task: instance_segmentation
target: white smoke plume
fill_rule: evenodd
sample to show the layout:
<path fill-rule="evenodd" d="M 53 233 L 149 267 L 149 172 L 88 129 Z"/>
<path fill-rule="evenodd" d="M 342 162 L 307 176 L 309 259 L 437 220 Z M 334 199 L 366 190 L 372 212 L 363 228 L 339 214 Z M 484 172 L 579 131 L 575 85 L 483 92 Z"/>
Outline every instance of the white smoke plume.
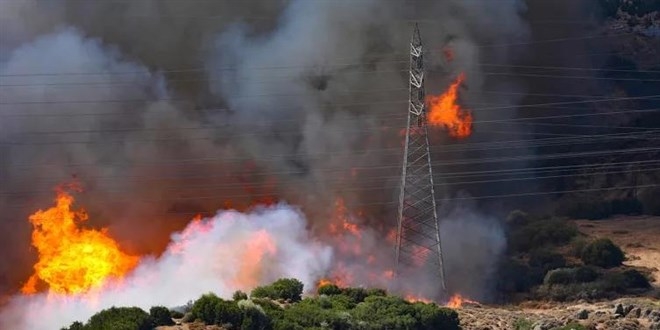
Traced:
<path fill-rule="evenodd" d="M 316 279 L 328 270 L 332 256 L 332 249 L 309 236 L 305 228 L 307 221 L 297 209 L 287 205 L 281 205 L 259 209 L 247 214 L 234 211 L 220 212 L 214 217 L 193 222 L 183 231 L 172 235 L 170 245 L 159 258 L 144 258 L 137 268 L 119 284 L 113 285 L 78 296 L 50 296 L 42 294 L 14 298 L 0 313 L 0 328 L 22 330 L 47 329 L 57 329 L 76 321 L 85 321 L 99 310 L 116 306 L 136 306 L 146 310 L 155 305 L 179 306 L 208 292 L 212 292 L 229 299 L 233 292 L 240 289 L 248 292 L 257 285 L 266 284 L 283 277 L 300 279 L 308 290 L 314 290 Z"/>

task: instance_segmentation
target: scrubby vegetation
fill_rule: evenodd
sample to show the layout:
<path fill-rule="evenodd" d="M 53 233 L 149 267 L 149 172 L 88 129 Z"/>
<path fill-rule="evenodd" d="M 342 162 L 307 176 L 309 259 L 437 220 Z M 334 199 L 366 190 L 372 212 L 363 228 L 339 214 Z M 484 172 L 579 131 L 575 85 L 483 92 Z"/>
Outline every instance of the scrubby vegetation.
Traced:
<path fill-rule="evenodd" d="M 69 327 L 62 330 L 151 330 L 156 326 L 152 317 L 145 311 L 137 307 L 113 307 L 102 311 L 92 316 L 88 322 L 84 324 L 80 322 L 75 322 Z"/>
<path fill-rule="evenodd" d="M 610 268 L 620 266 L 624 260 L 625 257 L 623 251 L 610 240 L 608 239 L 598 239 L 586 245 L 582 251 L 581 258 L 585 264 L 599 266 L 605 268 Z"/>
<path fill-rule="evenodd" d="M 559 301 L 583 299 L 603 299 L 636 290 L 649 288 L 649 283 L 645 275 L 636 270 L 622 265 L 625 255 L 619 247 L 608 239 L 590 240 L 580 234 L 572 221 L 560 218 L 535 217 L 520 211 L 513 211 L 507 219 L 509 248 L 507 256 L 500 264 L 497 286 L 505 301 L 522 294 L 529 298 L 559 300 Z"/>
<path fill-rule="evenodd" d="M 212 293 L 205 294 L 192 303 L 184 321 L 199 320 L 208 325 L 217 325 L 227 329 L 262 330 L 332 329 L 343 330 L 357 329 L 362 330 L 381 329 L 460 330 L 458 314 L 454 310 L 420 302 L 412 303 L 396 296 L 388 295 L 386 291 L 379 289 L 351 288 L 340 288 L 335 285 L 326 285 L 319 288 L 317 296 L 302 298 L 303 287 L 300 281 L 293 279 L 280 279 L 272 284 L 254 289 L 249 298 L 242 292 L 235 293 L 232 300 L 225 300 Z M 158 306 L 151 308 L 150 314 L 136 307 L 128 308 L 112 308 L 97 313 L 85 324 L 77 322 L 65 330 L 118 329 L 151 329 L 156 326 L 172 322 L 171 313 L 167 308 Z"/>

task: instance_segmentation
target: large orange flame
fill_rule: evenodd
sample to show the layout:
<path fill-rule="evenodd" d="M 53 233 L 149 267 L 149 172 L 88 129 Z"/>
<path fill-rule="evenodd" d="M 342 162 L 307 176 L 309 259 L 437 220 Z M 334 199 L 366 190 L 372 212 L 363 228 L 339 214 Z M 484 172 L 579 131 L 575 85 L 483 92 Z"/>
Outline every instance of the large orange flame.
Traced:
<path fill-rule="evenodd" d="M 462 108 L 457 104 L 458 94 L 458 89 L 465 79 L 465 75 L 461 73 L 443 94 L 437 96 L 429 95 L 426 100 L 429 108 L 428 117 L 428 123 L 435 126 L 443 126 L 448 132 L 450 136 L 457 138 L 465 138 L 471 135 L 472 131 L 473 119 L 472 115 L 469 111 Z"/>
<path fill-rule="evenodd" d="M 108 236 L 106 229 L 98 230 L 85 229 L 79 228 L 79 224 L 87 220 L 88 216 L 84 210 L 72 211 L 71 206 L 74 201 L 74 197 L 63 191 L 58 191 L 55 206 L 45 211 L 39 210 L 28 218 L 33 225 L 32 244 L 38 250 L 39 260 L 34 266 L 34 273 L 21 289 L 24 294 L 36 293 L 40 281 L 48 285 L 50 292 L 70 294 L 81 293 L 102 285 L 110 278 L 120 278 L 137 265 L 139 258 L 124 253 L 113 239 Z"/>

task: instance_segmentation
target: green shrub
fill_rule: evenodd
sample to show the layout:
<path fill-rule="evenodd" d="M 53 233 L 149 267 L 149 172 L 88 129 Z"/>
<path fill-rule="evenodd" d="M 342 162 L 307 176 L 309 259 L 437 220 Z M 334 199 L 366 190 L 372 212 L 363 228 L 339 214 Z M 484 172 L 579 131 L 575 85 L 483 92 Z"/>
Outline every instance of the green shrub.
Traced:
<path fill-rule="evenodd" d="M 303 283 L 296 279 L 284 279 L 279 279 L 272 284 L 272 288 L 273 287 L 278 299 L 282 299 L 289 300 L 295 302 L 300 301 L 304 286 Z"/>
<path fill-rule="evenodd" d="M 593 268 L 585 266 L 582 266 L 574 268 L 562 268 L 549 271 L 546 275 L 544 279 L 544 284 L 549 285 L 554 285 L 563 284 L 563 285 L 575 283 L 586 283 L 595 281 L 599 275 Z"/>
<path fill-rule="evenodd" d="M 517 228 L 510 232 L 509 243 L 511 251 L 516 252 L 529 252 L 530 250 L 547 246 L 559 246 L 567 243 L 578 234 L 577 227 L 572 222 L 562 219 L 556 219 L 542 219 L 534 221 L 524 226 Z"/>
<path fill-rule="evenodd" d="M 337 285 L 331 284 L 327 284 L 318 288 L 318 294 L 321 295 L 337 295 L 342 293 L 342 291 Z"/>
<path fill-rule="evenodd" d="M 363 302 L 365 298 L 369 296 L 367 290 L 363 288 L 349 288 L 351 287 L 342 289 L 342 294 L 348 297 L 356 304 Z"/>
<path fill-rule="evenodd" d="M 610 268 L 620 266 L 624 259 L 624 255 L 621 249 L 610 240 L 608 239 L 598 239 L 586 245 L 582 252 L 581 258 L 584 263 L 588 265 L 593 265 L 605 268 Z"/>
<path fill-rule="evenodd" d="M 571 241 L 570 246 L 569 254 L 574 257 L 579 258 L 580 258 L 584 249 L 584 248 L 588 243 L 588 241 L 583 237 L 577 237 Z"/>
<path fill-rule="evenodd" d="M 210 325 L 216 323 L 217 311 L 217 307 L 219 303 L 224 301 L 213 293 L 209 293 L 204 295 L 197 299 L 194 303 L 191 311 L 193 319 L 198 319 L 202 320 L 206 324 Z"/>
<path fill-rule="evenodd" d="M 276 300 L 281 299 L 296 302 L 301 300 L 303 289 L 303 283 L 296 279 L 279 279 L 270 285 L 258 287 L 252 290 L 250 296 L 257 298 L 268 298 Z"/>
<path fill-rule="evenodd" d="M 264 298 L 277 299 L 276 294 L 272 286 L 258 286 L 253 289 L 250 294 L 250 298 Z"/>
<path fill-rule="evenodd" d="M 375 288 L 371 288 L 367 290 L 367 296 L 387 296 L 387 291 L 383 289 Z"/>
<path fill-rule="evenodd" d="M 599 274 L 594 268 L 587 266 L 579 266 L 581 267 L 574 268 L 574 278 L 575 282 L 580 283 L 585 283 L 592 282 L 598 279 L 599 275 Z"/>
<path fill-rule="evenodd" d="M 173 310 L 170 313 L 170 317 L 176 319 L 181 319 L 183 318 L 185 314 L 179 311 Z"/>
<path fill-rule="evenodd" d="M 413 304 L 415 310 L 415 317 L 417 320 L 417 325 L 414 329 L 424 329 L 433 330 L 437 329 L 452 330 L 459 330 L 460 321 L 457 312 L 448 308 L 441 308 L 434 304 L 417 303 Z"/>
<path fill-rule="evenodd" d="M 529 224 L 532 220 L 529 214 L 520 210 L 514 210 L 507 216 L 506 221 L 507 225 L 512 228 L 519 227 Z"/>
<path fill-rule="evenodd" d="M 149 313 L 154 322 L 154 326 L 165 326 L 174 325 L 174 321 L 172 319 L 171 313 L 167 307 L 161 306 L 155 306 L 151 307 Z"/>
<path fill-rule="evenodd" d="M 239 290 L 233 293 L 232 298 L 235 301 L 244 300 L 248 299 L 248 295 L 244 292 Z"/>
<path fill-rule="evenodd" d="M 85 330 L 84 325 L 82 322 L 78 321 L 75 322 L 73 322 L 67 329 L 66 327 L 61 329 L 62 330 Z"/>
<path fill-rule="evenodd" d="M 563 268 L 561 269 L 557 269 L 549 271 L 546 275 L 544 279 L 544 284 L 548 285 L 569 284 L 574 282 L 574 279 L 572 270 L 567 268 Z"/>
<path fill-rule="evenodd" d="M 94 314 L 83 328 L 93 330 L 151 330 L 153 327 L 153 320 L 147 312 L 137 307 L 113 307 Z"/>
<path fill-rule="evenodd" d="M 626 288 L 635 289 L 645 289 L 650 288 L 650 284 L 647 278 L 643 274 L 638 271 L 634 269 L 628 269 L 622 272 L 624 284 Z"/>
<path fill-rule="evenodd" d="M 433 330 L 437 329 L 450 330 L 460 330 L 458 314 L 453 310 L 446 308 L 441 308 L 434 304 L 416 303 L 412 304 L 398 297 L 388 296 L 379 296 L 375 295 L 366 297 L 364 301 L 356 306 L 351 312 L 354 322 L 364 326 L 359 329 L 408 329 Z"/>
<path fill-rule="evenodd" d="M 564 257 L 560 254 L 543 249 L 539 250 L 536 250 L 530 254 L 530 258 L 528 264 L 532 267 L 538 268 L 542 270 L 544 274 L 550 270 L 553 269 L 561 268 L 566 266 L 566 261 Z"/>
<path fill-rule="evenodd" d="M 363 302 L 359 304 L 352 310 L 352 314 L 356 320 L 363 322 L 367 325 L 366 329 L 413 329 L 417 323 L 415 316 L 415 308 L 408 302 L 398 297 L 383 297 L 374 296 L 366 298 Z"/>
<path fill-rule="evenodd" d="M 270 318 L 262 311 L 255 307 L 247 308 L 243 311 L 241 329 L 244 330 L 262 330 L 271 329 L 272 327 Z"/>
<path fill-rule="evenodd" d="M 514 329 L 517 330 L 532 330 L 533 326 L 533 322 L 527 319 L 516 319 L 516 321 L 514 323 Z"/>
<path fill-rule="evenodd" d="M 243 313 L 235 301 L 228 301 L 220 300 L 215 306 L 215 319 L 214 323 L 220 325 L 232 325 L 228 328 L 238 328 L 241 324 L 243 320 Z"/>

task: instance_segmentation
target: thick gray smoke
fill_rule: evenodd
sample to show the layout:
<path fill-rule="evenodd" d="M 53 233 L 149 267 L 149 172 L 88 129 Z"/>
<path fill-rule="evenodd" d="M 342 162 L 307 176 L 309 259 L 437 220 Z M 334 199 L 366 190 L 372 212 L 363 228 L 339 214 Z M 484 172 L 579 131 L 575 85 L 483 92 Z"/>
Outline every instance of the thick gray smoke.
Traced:
<path fill-rule="evenodd" d="M 324 237 L 323 227 L 338 197 L 343 197 L 349 208 L 361 213 L 365 223 L 382 236 L 395 225 L 395 201 L 401 155 L 399 132 L 405 122 L 409 41 L 413 21 L 420 20 L 429 68 L 427 92 L 439 94 L 460 71 L 467 73 L 467 87 L 461 100 L 467 107 L 514 106 L 522 92 L 514 82 L 497 76 L 497 93 L 492 93 L 493 82 L 483 72 L 479 62 L 507 63 L 514 55 L 506 44 L 524 42 L 528 33 L 520 16 L 524 8 L 519 1 L 345 1 L 168 1 L 31 1 L 0 2 L 0 115 L 2 168 L 0 193 L 2 245 L 0 292 L 14 292 L 30 271 L 35 256 L 30 253 L 27 215 L 50 204 L 52 186 L 76 177 L 87 189 L 79 200 L 97 220 L 91 225 L 108 226 L 112 235 L 133 254 L 160 253 L 167 245 L 170 232 L 182 229 L 192 214 L 228 207 L 243 208 L 266 199 L 282 199 L 300 206 L 310 220 L 308 226 L 316 236 Z M 499 138 L 495 131 L 519 132 L 519 127 L 476 126 L 474 140 Z M 477 120 L 506 119 L 515 115 L 513 110 L 475 111 Z M 464 261 L 487 259 L 491 254 L 476 256 L 486 247 L 480 246 L 465 252 L 474 256 Z M 439 151 L 433 156 L 436 161 L 447 161 L 458 155 Z M 452 47 L 456 58 L 449 62 L 441 55 L 444 47 Z M 477 226 L 469 215 L 454 216 L 467 218 L 465 226 Z M 447 143 L 438 129 L 434 143 Z M 499 240 L 492 241 L 494 251 L 501 247 Z M 485 277 L 467 281 L 483 283 Z M 452 169 L 439 166 L 439 172 Z"/>

